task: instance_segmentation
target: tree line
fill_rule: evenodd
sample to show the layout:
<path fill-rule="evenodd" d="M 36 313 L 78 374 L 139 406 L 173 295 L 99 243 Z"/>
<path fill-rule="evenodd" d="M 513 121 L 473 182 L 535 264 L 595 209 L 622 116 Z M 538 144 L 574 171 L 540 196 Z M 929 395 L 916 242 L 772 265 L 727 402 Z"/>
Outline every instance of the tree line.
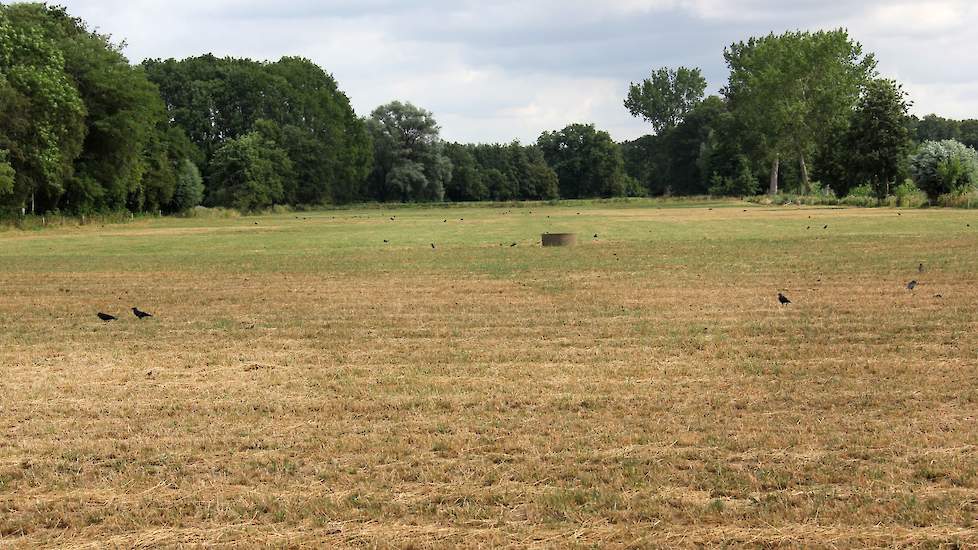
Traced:
<path fill-rule="evenodd" d="M 974 187 L 978 165 L 973 148 L 978 142 L 978 120 L 954 121 L 931 115 L 919 120 L 908 115 L 910 104 L 898 83 L 878 77 L 875 59 L 843 30 L 773 34 L 733 44 L 723 51 L 731 76 L 719 95 L 705 97 L 706 82 L 698 68 L 659 68 L 643 81 L 631 85 L 623 106 L 650 124 L 651 134 L 620 144 L 590 123 L 542 133 L 534 144 L 469 144 L 445 142 L 432 112 L 395 100 L 360 118 L 332 76 L 313 62 L 296 56 L 268 62 L 205 55 L 179 60 L 150 59 L 133 66 L 110 37 L 95 32 L 63 8 L 34 3 L 0 5 L 0 213 L 142 211 L 180 213 L 200 204 L 252 211 L 275 205 L 317 205 L 367 201 L 497 201 L 656 195 L 752 195 L 763 191 L 832 192 L 840 195 L 867 188 L 882 198 L 909 178 L 931 196 Z"/>
<path fill-rule="evenodd" d="M 900 83 L 878 76 L 876 56 L 864 52 L 862 47 L 843 30 L 773 34 L 733 44 L 723 54 L 731 74 L 720 95 L 705 97 L 706 82 L 698 68 L 658 68 L 644 81 L 631 84 L 624 106 L 634 115 L 649 121 L 654 133 L 622 144 L 627 172 L 651 194 L 747 196 L 765 191 L 773 195 L 785 190 L 798 194 L 870 194 L 881 199 L 909 187 L 926 193 L 932 200 L 949 193 L 973 192 L 978 184 L 978 120 L 953 121 L 930 114 L 921 120 L 909 114 L 911 104 Z"/>

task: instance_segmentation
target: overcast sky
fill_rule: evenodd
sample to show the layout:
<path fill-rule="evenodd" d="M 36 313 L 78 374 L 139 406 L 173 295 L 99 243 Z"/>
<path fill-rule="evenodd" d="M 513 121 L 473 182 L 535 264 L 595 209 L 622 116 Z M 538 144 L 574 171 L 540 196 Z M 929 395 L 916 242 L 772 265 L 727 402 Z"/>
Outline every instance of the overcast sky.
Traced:
<path fill-rule="evenodd" d="M 881 73 L 904 82 L 919 115 L 934 112 L 957 118 L 978 117 L 978 2 L 971 0 L 343 0 L 60 0 L 72 13 L 128 45 L 126 53 L 134 63 L 148 57 L 185 57 L 208 53 L 273 60 L 287 54 L 311 58 L 335 76 L 359 114 L 366 115 L 377 105 L 394 99 L 407 100 L 434 112 L 446 139 L 465 141 L 534 141 L 541 131 L 558 129 L 571 122 L 591 122 L 623 141 L 649 132 L 644 122 L 632 119 L 621 105 L 630 82 L 644 78 L 654 66 L 701 66 L 715 92 L 726 82 L 723 47 L 750 36 L 788 30 L 844 27 L 879 59 Z"/>

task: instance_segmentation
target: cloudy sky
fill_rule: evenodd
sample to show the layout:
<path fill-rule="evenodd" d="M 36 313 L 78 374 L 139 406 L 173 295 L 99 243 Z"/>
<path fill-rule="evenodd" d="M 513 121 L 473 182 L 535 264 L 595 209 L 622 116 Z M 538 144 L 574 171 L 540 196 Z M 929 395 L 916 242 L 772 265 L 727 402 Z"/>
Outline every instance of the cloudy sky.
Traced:
<path fill-rule="evenodd" d="M 60 0 L 72 13 L 128 44 L 126 52 L 135 63 L 147 57 L 184 57 L 206 53 L 274 60 L 284 55 L 300 55 L 316 61 L 334 75 L 360 115 L 391 99 L 407 100 L 434 112 L 446 139 L 465 141 L 534 141 L 541 131 L 561 128 L 570 122 L 592 122 L 621 141 L 649 133 L 645 123 L 631 118 L 622 106 L 629 82 L 643 79 L 654 66 L 701 66 L 715 92 L 727 79 L 721 51 L 729 43 L 772 31 L 844 27 L 879 59 L 881 73 L 904 82 L 919 115 L 934 112 L 957 118 L 978 117 L 978 36 L 978 2 L 971 0 L 277 0 Z"/>

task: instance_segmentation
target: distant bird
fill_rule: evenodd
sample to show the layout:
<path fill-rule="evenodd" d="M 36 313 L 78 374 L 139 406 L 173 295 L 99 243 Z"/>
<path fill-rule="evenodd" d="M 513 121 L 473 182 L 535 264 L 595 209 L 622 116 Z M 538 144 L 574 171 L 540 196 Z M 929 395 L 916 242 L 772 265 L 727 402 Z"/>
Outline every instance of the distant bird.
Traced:
<path fill-rule="evenodd" d="M 779 302 L 782 306 L 791 304 L 792 302 L 782 293 L 778 293 L 778 298 Z"/>
<path fill-rule="evenodd" d="M 138 308 L 134 307 L 132 308 L 131 308 L 134 315 L 141 320 L 146 318 L 150 318 L 154 316 L 146 312 L 140 311 Z"/>
<path fill-rule="evenodd" d="M 805 230 L 809 230 L 812 228 L 809 226 L 805 228 L 807 229 Z"/>
<path fill-rule="evenodd" d="M 446 218 L 443 222 L 443 223 L 447 223 L 447 219 Z"/>
<path fill-rule="evenodd" d="M 518 246 L 518 243 L 515 243 L 515 242 L 511 244 L 510 247 L 514 247 Z"/>
<path fill-rule="evenodd" d="M 898 212 L 898 216 L 902 216 L 902 213 Z"/>
<path fill-rule="evenodd" d="M 383 242 L 386 244 L 389 244 L 389 240 L 385 239 Z"/>
<path fill-rule="evenodd" d="M 117 317 L 104 313 L 100 312 L 97 315 L 99 319 L 100 319 L 105 322 L 110 322 L 116 320 L 118 320 Z"/>
<path fill-rule="evenodd" d="M 436 249 L 436 245 L 433 243 L 431 243 L 431 247 L 432 249 Z"/>
<path fill-rule="evenodd" d="M 941 294 L 936 294 L 934 297 L 938 299 L 942 299 L 943 297 L 943 295 Z"/>
<path fill-rule="evenodd" d="M 924 273 L 926 269 L 923 263 L 920 263 L 918 267 L 918 273 Z"/>
<path fill-rule="evenodd" d="M 395 217 L 391 217 L 390 220 L 391 221 L 395 221 Z"/>
<path fill-rule="evenodd" d="M 822 228 L 824 229 L 828 229 L 828 225 L 826 225 Z"/>
<path fill-rule="evenodd" d="M 906 288 L 911 291 L 915 290 L 919 283 L 915 280 L 912 280 L 912 281 L 908 283 Z"/>

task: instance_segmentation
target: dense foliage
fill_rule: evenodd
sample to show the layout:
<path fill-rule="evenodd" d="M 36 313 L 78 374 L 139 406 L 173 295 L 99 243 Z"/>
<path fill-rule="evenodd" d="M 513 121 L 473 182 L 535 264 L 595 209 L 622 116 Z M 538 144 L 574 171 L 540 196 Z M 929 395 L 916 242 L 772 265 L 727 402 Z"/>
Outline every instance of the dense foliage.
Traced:
<path fill-rule="evenodd" d="M 917 152 L 910 160 L 910 169 L 915 183 L 932 198 L 951 193 L 960 194 L 975 188 L 978 183 L 978 153 L 973 149 L 955 140 L 944 140 L 942 141 L 929 141 L 922 144 Z"/>
<path fill-rule="evenodd" d="M 565 198 L 610 197 L 641 194 L 641 191 L 637 182 L 625 172 L 623 155 L 620 146 L 613 141 L 607 132 L 596 130 L 593 125 L 572 124 L 560 131 L 546 132 L 541 135 L 537 143 L 545 158 L 558 176 L 560 196 Z"/>

